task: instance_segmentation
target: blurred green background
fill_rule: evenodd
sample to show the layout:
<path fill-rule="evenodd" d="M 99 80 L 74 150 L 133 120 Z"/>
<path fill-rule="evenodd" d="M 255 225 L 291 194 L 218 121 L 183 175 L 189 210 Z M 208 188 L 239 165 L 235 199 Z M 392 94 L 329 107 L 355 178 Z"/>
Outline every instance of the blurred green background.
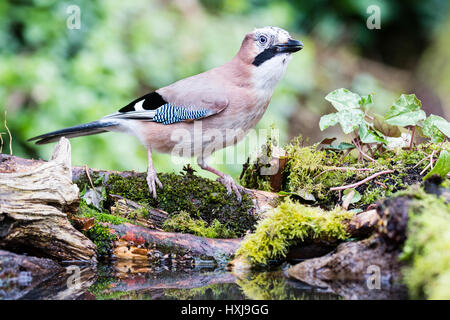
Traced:
<path fill-rule="evenodd" d="M 294 56 L 284 77 L 276 89 L 268 110 L 258 127 L 267 129 L 272 125 L 280 130 L 282 144 L 301 133 L 313 142 L 338 134 L 333 128 L 321 133 L 318 128 L 319 117 L 332 109 L 323 97 L 330 91 L 343 86 L 361 94 L 375 93 L 375 107 L 381 112 L 387 109 L 400 93 L 415 93 L 422 101 L 426 112 L 450 117 L 450 8 L 447 0 L 413 1 L 338 0 L 298 1 L 253 0 L 249 1 L 225 0 L 136 0 L 130 1 L 108 0 L 99 1 L 87 0 L 58 1 L 54 0 L 1 0 L 0 8 L 0 132 L 5 132 L 3 110 L 7 110 L 7 124 L 13 136 L 13 152 L 16 156 L 49 159 L 53 145 L 37 146 L 25 141 L 30 137 L 61 128 L 91 121 L 113 112 L 141 95 L 182 78 L 201 72 L 226 62 L 236 53 L 245 34 L 255 28 L 270 25 L 284 28 L 305 44 L 305 48 Z M 115 133 L 72 139 L 73 164 L 105 169 L 145 171 L 146 167 L 146 151 L 134 137 Z M 370 14 L 366 12 L 369 5 L 378 5 L 381 11 L 381 30 L 369 30 L 365 23 Z M 182 164 L 173 164 L 169 155 L 155 154 L 154 160 L 157 171 L 180 171 Z M 81 8 L 81 29 L 68 29 L 66 24 L 70 4 Z M 241 169 L 241 164 L 215 166 L 237 177 Z M 9 153 L 9 137 L 3 133 L 3 153 Z M 253 152 L 242 143 L 236 147 L 238 152 L 248 154 Z M 217 152 L 214 158 L 223 159 L 224 152 Z"/>

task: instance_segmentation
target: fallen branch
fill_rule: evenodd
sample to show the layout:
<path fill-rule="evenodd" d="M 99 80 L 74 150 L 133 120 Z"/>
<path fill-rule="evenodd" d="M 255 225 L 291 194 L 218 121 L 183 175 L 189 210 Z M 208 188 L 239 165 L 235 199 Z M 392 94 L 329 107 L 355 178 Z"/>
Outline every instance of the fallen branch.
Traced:
<path fill-rule="evenodd" d="M 117 225 L 108 224 L 108 226 L 115 235 L 116 233 L 119 239 L 128 242 L 125 246 L 133 245 L 138 246 L 146 245 L 157 249 L 164 254 L 178 253 L 176 255 L 183 255 L 187 253 L 193 256 L 205 259 L 215 260 L 219 264 L 231 257 L 239 247 L 242 239 L 213 239 L 195 236 L 190 234 L 175 233 L 158 231 L 134 225 L 127 223 Z M 125 254 L 119 258 L 127 259 L 127 255 Z M 142 249 L 142 255 L 146 257 L 146 252 Z M 139 257 L 135 257 L 129 256 L 135 259 Z"/>
<path fill-rule="evenodd" d="M 349 189 L 350 188 L 355 188 L 381 175 L 386 174 L 392 173 L 395 171 L 393 170 L 385 170 L 376 173 L 364 179 L 359 182 L 353 184 L 337 187 L 333 187 L 329 189 L 332 191 Z"/>
<path fill-rule="evenodd" d="M 362 146 L 358 143 L 356 139 L 352 138 L 352 140 L 354 144 L 362 156 L 364 156 L 373 162 L 375 162 L 377 161 L 365 153 L 362 149 Z"/>
<path fill-rule="evenodd" d="M 59 261 L 70 260 L 84 260 L 92 262 L 96 262 L 96 246 L 87 238 L 70 224 L 66 212 L 73 212 L 79 205 L 79 189 L 71 182 L 70 145 L 68 139 L 62 138 L 59 143 L 55 146 L 51 160 L 47 162 L 27 160 L 5 155 L 0 155 L 0 247 L 12 250 L 17 250 L 38 256 L 52 258 Z"/>
<path fill-rule="evenodd" d="M 330 167 L 320 173 L 316 176 L 313 178 L 315 179 L 324 173 L 330 171 L 350 171 L 348 170 L 355 171 L 361 171 L 359 172 L 366 171 L 372 171 L 375 169 L 369 168 L 363 168 L 345 167 Z"/>

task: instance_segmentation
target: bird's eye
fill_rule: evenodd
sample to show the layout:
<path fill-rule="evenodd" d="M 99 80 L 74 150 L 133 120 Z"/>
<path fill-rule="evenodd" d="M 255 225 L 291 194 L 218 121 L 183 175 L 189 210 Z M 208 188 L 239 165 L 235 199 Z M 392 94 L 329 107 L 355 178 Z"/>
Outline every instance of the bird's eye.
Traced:
<path fill-rule="evenodd" d="M 267 37 L 265 36 L 260 36 L 258 40 L 260 44 L 261 43 L 262 44 L 266 44 L 267 40 Z"/>

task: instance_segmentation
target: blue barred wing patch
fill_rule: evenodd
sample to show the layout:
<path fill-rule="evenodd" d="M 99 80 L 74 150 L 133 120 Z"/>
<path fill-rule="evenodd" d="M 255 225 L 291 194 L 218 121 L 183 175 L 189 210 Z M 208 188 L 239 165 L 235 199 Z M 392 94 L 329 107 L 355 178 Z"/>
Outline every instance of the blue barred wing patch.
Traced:
<path fill-rule="evenodd" d="M 187 120 L 194 120 L 205 117 L 211 114 L 210 110 L 206 109 L 199 109 L 195 110 L 181 106 L 176 106 L 170 103 L 168 103 L 163 105 L 155 110 L 155 114 L 153 118 L 153 121 L 164 124 L 170 124 Z"/>

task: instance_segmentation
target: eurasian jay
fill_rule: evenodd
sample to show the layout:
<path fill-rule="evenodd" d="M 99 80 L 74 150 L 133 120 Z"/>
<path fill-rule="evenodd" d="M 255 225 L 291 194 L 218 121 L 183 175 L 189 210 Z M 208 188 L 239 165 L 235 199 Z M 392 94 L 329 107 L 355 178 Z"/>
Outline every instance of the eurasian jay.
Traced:
<path fill-rule="evenodd" d="M 293 52 L 297 52 L 303 48 L 302 42 L 293 39 L 286 30 L 274 27 L 258 28 L 246 35 L 237 54 L 228 62 L 211 70 L 183 79 L 138 98 L 122 108 L 117 112 L 95 121 L 44 134 L 30 139 L 37 140 L 36 144 L 44 144 L 56 141 L 63 136 L 70 138 L 112 131 L 124 132 L 136 136 L 148 151 L 148 160 L 147 181 L 150 193 L 156 198 L 156 186 L 162 187 L 152 163 L 152 150 L 169 153 L 176 149 L 183 151 L 183 156 L 191 157 L 195 156 L 200 167 L 217 175 L 220 182 L 224 184 L 229 194 L 234 191 L 240 201 L 243 188 L 236 184 L 232 177 L 209 166 L 206 160 L 213 151 L 235 144 L 241 139 L 256 125 L 263 115 L 269 103 L 276 85 L 284 74 Z"/>

